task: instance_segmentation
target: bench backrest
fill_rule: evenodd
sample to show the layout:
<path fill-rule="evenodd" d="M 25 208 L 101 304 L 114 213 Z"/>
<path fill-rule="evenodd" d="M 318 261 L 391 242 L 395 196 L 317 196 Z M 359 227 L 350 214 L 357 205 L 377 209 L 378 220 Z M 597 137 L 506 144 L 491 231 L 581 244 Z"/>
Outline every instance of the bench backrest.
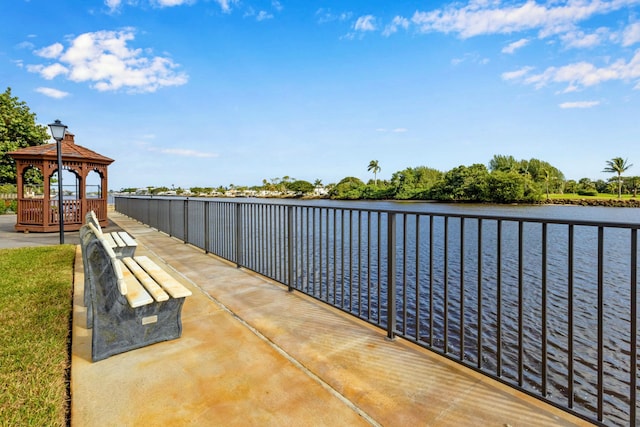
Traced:
<path fill-rule="evenodd" d="M 91 239 L 97 238 L 95 234 L 91 229 L 87 223 L 81 227 L 79 232 L 80 236 L 80 242 L 83 265 L 84 273 L 84 304 L 87 308 L 89 306 L 91 297 L 90 292 L 90 272 L 87 257 L 87 245 Z"/>
<path fill-rule="evenodd" d="M 94 211 L 92 210 L 86 214 L 85 219 L 85 223 L 93 225 L 97 232 L 97 235 L 101 235 L 102 233 L 101 227 L 97 218 Z"/>
<path fill-rule="evenodd" d="M 113 251 L 99 232 L 92 224 L 87 224 L 83 234 L 82 243 L 85 247 L 85 251 L 84 255 L 88 268 L 87 268 L 93 290 L 96 295 L 96 301 L 103 303 L 107 311 L 110 311 L 114 304 L 128 293 L 121 268 Z"/>

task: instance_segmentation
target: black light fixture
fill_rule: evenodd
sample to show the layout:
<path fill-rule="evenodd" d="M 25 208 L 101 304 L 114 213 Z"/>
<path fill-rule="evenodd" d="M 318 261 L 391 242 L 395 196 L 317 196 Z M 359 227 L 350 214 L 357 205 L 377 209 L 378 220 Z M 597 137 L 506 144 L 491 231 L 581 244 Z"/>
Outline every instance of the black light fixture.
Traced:
<path fill-rule="evenodd" d="M 64 137 L 67 127 L 66 125 L 62 124 L 60 120 L 56 120 L 49 125 L 53 139 L 57 141 L 57 153 L 58 175 L 58 215 L 60 239 L 60 244 L 64 244 L 64 208 L 63 195 L 62 172 L 63 167 L 62 162 L 61 143 Z"/>

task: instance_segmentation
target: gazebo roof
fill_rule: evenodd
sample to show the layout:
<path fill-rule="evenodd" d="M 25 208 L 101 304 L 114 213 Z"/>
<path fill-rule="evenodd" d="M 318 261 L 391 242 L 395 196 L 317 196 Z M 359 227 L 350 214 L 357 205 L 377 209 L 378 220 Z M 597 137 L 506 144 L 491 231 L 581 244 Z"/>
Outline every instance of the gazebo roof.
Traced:
<path fill-rule="evenodd" d="M 111 164 L 114 160 L 82 146 L 75 144 L 74 139 L 74 134 L 66 133 L 61 145 L 61 154 L 64 161 L 78 161 L 82 160 L 102 164 Z M 57 143 L 50 143 L 42 145 L 26 147 L 9 153 L 8 154 L 15 159 L 25 160 L 30 159 L 57 159 Z"/>

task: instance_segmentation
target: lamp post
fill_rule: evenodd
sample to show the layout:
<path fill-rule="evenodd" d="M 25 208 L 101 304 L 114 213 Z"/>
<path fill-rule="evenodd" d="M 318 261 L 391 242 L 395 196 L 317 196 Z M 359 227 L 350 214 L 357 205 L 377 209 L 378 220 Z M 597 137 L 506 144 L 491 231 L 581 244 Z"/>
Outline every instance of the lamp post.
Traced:
<path fill-rule="evenodd" d="M 49 125 L 53 139 L 57 141 L 57 153 L 58 175 L 58 218 L 59 224 L 60 244 L 64 244 L 64 210 L 62 176 L 62 162 L 61 143 L 64 137 L 67 126 L 62 124 L 60 120 L 56 120 Z"/>

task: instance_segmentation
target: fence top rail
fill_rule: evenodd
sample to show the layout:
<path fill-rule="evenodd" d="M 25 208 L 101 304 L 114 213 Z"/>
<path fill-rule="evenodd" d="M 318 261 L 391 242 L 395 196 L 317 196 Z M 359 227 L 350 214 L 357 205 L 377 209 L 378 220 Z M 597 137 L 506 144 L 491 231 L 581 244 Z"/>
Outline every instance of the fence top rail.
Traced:
<path fill-rule="evenodd" d="M 146 200 L 187 201 L 192 202 L 268 206 L 290 206 L 297 209 L 336 210 L 351 212 L 360 212 L 380 214 L 391 214 L 412 216 L 429 217 L 456 218 L 460 219 L 497 221 L 567 225 L 611 228 L 640 229 L 640 221 L 635 223 L 625 222 L 574 219 L 548 218 L 528 216 L 479 214 L 468 214 L 452 212 L 436 212 L 425 210 L 412 210 L 389 208 L 376 208 L 354 207 L 344 206 L 350 202 L 341 201 L 335 206 L 325 206 L 305 203 L 298 200 L 294 201 L 280 200 L 279 202 L 265 201 L 258 199 L 245 198 L 237 199 L 198 198 L 182 197 L 152 196 L 124 196 L 120 195 L 115 198 L 141 199 Z M 428 204 L 433 202 L 426 202 L 420 205 L 426 208 Z"/>

